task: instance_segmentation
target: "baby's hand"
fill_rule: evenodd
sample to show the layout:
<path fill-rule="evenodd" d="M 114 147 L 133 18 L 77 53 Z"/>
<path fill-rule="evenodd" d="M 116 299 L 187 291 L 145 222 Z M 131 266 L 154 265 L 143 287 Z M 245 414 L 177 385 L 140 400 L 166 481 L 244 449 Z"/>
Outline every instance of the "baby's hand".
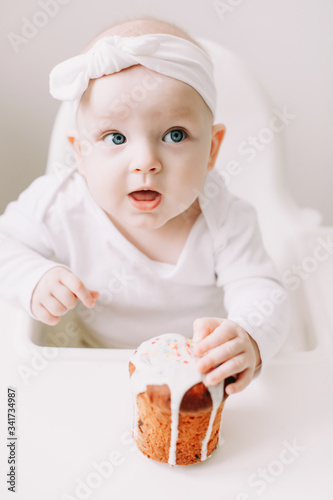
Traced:
<path fill-rule="evenodd" d="M 204 381 L 208 385 L 214 385 L 231 376 L 236 376 L 238 380 L 226 386 L 225 392 L 229 395 L 243 390 L 252 380 L 256 367 L 260 365 L 261 361 L 258 347 L 256 343 L 246 331 L 236 323 L 230 320 L 219 318 L 208 318 L 197 318 L 193 324 L 194 333 L 193 337 L 194 345 L 193 349 L 196 356 L 200 356 L 204 354 L 197 362 L 197 367 L 201 373 L 207 374 Z"/>
<path fill-rule="evenodd" d="M 91 291 L 87 289 L 78 277 L 65 268 L 60 266 L 53 268 L 44 274 L 36 286 L 31 299 L 31 311 L 39 320 L 49 325 L 56 325 L 60 320 L 60 316 L 65 314 L 69 310 L 75 308 L 78 298 L 86 307 L 90 308 L 94 306 L 95 300 L 99 297 L 99 293 L 95 291 Z"/>

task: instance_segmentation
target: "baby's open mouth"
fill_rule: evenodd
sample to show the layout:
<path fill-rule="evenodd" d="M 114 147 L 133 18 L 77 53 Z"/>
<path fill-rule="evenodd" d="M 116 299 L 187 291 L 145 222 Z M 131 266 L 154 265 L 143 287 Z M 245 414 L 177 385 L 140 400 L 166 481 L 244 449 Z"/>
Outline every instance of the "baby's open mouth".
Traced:
<path fill-rule="evenodd" d="M 136 209 L 144 211 L 148 211 L 152 210 L 158 206 L 161 200 L 162 196 L 159 192 L 152 190 L 140 190 L 131 192 L 128 196 L 131 203 Z"/>
<path fill-rule="evenodd" d="M 139 201 L 151 201 L 155 199 L 160 193 L 156 192 L 158 191 L 146 190 L 141 190 L 139 191 L 135 191 L 129 194 L 136 200 Z"/>

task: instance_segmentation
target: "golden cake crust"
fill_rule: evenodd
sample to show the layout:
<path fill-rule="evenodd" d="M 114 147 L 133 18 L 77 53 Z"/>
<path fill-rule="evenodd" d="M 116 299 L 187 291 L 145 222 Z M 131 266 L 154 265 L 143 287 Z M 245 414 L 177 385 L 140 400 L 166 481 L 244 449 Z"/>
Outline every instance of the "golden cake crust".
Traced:
<path fill-rule="evenodd" d="M 161 462 L 168 462 L 171 434 L 171 410 L 161 406 L 151 401 L 147 391 L 137 396 L 137 400 L 139 419 L 136 424 L 138 427 L 138 433 L 136 441 L 138 448 L 148 457 Z M 176 465 L 187 465 L 196 463 L 201 461 L 202 446 L 201 444 L 206 435 L 209 423 L 211 411 L 204 410 L 193 413 L 179 411 L 177 448 L 176 455 Z M 218 445 L 221 416 L 224 402 L 223 401 L 220 405 L 215 417 L 210 438 L 208 442 L 207 451 L 208 457 Z"/>
<path fill-rule="evenodd" d="M 162 385 L 148 385 L 145 392 L 138 394 L 137 399 L 138 413 L 139 417 L 137 422 L 133 422 L 138 428 L 136 443 L 139 449 L 148 457 L 160 462 L 168 462 L 171 434 L 171 428 L 170 424 L 171 418 L 171 396 L 170 389 L 166 383 Z M 176 465 L 189 465 L 201 461 L 201 444 L 206 435 L 210 419 L 212 404 L 211 396 L 206 386 L 201 382 L 192 387 L 184 394 L 179 411 L 177 448 L 176 455 Z M 209 441 L 207 447 L 208 457 L 217 446 L 218 442 L 221 417 L 224 401 L 222 401 L 216 413 Z M 135 367 L 130 361 L 129 366 L 130 376 L 134 373 Z"/>

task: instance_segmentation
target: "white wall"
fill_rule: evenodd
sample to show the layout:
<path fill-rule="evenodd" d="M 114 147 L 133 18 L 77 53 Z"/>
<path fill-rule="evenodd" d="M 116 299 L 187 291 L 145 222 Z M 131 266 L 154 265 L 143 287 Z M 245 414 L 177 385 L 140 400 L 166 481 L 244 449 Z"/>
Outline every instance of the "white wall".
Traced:
<path fill-rule="evenodd" d="M 287 185 L 299 205 L 316 208 L 324 215 L 324 223 L 333 225 L 333 206 L 332 197 L 333 175 L 332 163 L 333 153 L 333 72 L 332 65 L 333 43 L 333 2 L 329 0 L 223 0 L 214 4 L 214 0 L 169 0 L 161 2 L 149 0 L 15 0 L 15 4 L 8 2 L 2 4 L 0 26 L 2 43 L 0 49 L 2 66 L 1 87 L 1 117 L 0 212 L 37 176 L 44 172 L 50 132 L 58 104 L 48 94 L 48 74 L 55 64 L 79 52 L 92 37 L 110 24 L 132 16 L 150 15 L 175 22 L 195 36 L 205 36 L 222 43 L 242 56 L 261 80 L 271 96 L 272 106 L 281 109 L 285 106 L 288 111 L 296 116 L 284 131 L 285 157 L 284 166 Z M 38 28 L 35 33 L 21 31 L 28 26 L 26 19 L 46 26 Z M 41 15 L 43 3 L 53 7 L 53 16 Z M 25 38 L 18 39 L 15 52 L 13 39 L 16 35 L 21 36 Z"/>

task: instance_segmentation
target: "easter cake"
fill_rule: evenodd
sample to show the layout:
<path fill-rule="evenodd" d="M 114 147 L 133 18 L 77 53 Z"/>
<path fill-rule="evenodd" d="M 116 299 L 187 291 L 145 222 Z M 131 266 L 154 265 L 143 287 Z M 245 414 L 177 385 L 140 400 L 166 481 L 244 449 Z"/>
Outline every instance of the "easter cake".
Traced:
<path fill-rule="evenodd" d="M 133 437 L 139 450 L 149 458 L 172 465 L 186 465 L 196 463 L 207 459 L 217 447 L 219 441 L 221 417 L 224 401 L 224 383 L 208 387 L 204 384 L 202 374 L 196 369 L 191 339 L 186 338 L 179 334 L 171 333 L 159 336 L 142 343 L 135 352 L 130 360 L 129 367 L 133 397 L 134 416 L 133 421 Z"/>

